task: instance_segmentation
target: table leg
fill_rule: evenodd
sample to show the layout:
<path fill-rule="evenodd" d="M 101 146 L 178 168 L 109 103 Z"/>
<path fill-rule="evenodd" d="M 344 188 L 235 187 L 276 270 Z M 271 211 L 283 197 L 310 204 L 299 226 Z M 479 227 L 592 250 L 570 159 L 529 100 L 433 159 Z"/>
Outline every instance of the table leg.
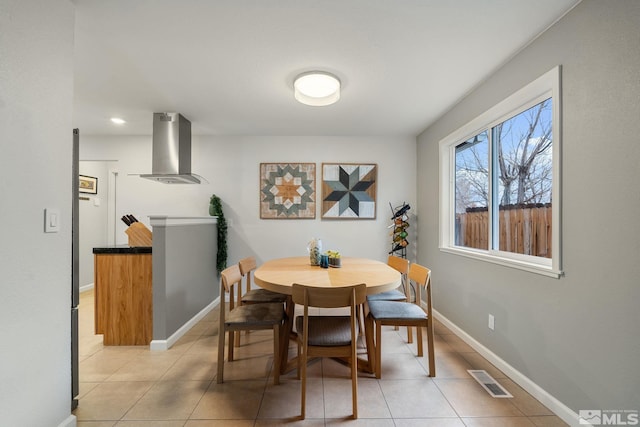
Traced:
<path fill-rule="evenodd" d="M 367 302 L 363 303 L 363 310 L 365 339 L 367 355 L 367 361 L 360 359 L 358 361 L 358 368 L 363 371 L 370 373 L 374 373 L 375 361 L 375 349 L 374 336 L 375 330 L 373 320 L 369 315 L 369 310 Z"/>
<path fill-rule="evenodd" d="M 295 304 L 294 304 L 291 296 L 288 296 L 285 305 L 285 312 L 286 316 L 283 328 L 283 332 L 280 336 L 280 358 L 281 356 L 280 370 L 282 375 L 292 369 L 289 365 L 289 342 L 293 335 L 293 326 L 295 310 Z"/>

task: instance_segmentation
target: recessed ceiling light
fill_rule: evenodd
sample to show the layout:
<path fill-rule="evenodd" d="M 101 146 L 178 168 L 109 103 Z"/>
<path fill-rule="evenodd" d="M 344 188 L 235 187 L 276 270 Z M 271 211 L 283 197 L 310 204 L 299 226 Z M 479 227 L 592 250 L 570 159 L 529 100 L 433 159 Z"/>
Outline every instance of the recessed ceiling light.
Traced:
<path fill-rule="evenodd" d="M 114 124 L 122 125 L 123 124 L 127 122 L 124 119 L 116 117 L 114 117 L 110 119 Z"/>
<path fill-rule="evenodd" d="M 340 99 L 340 90 L 341 84 L 339 79 L 335 76 L 327 72 L 319 71 L 313 71 L 300 74 L 294 79 L 294 98 L 305 105 L 316 106 L 325 106 L 330 105 L 336 102 Z"/>

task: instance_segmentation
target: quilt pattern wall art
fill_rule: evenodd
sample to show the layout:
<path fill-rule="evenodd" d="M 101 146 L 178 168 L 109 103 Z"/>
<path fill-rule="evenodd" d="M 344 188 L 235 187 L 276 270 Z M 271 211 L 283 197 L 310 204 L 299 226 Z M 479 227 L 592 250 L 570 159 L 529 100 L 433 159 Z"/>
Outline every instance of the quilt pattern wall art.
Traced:
<path fill-rule="evenodd" d="M 315 187 L 316 183 L 316 168 L 315 163 L 260 163 L 260 219 L 314 219 L 316 215 Z"/>
<path fill-rule="evenodd" d="M 377 164 L 338 164 L 322 163 L 322 218 L 331 219 L 376 219 Z"/>

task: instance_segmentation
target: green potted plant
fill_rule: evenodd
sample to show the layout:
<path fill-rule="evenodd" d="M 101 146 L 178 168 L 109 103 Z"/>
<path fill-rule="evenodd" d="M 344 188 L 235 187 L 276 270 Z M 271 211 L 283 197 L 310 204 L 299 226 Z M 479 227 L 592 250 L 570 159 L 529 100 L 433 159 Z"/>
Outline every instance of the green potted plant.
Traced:
<path fill-rule="evenodd" d="M 210 197 L 209 215 L 217 217 L 217 255 L 216 264 L 218 275 L 227 267 L 227 224 L 223 212 L 221 199 L 214 194 Z"/>

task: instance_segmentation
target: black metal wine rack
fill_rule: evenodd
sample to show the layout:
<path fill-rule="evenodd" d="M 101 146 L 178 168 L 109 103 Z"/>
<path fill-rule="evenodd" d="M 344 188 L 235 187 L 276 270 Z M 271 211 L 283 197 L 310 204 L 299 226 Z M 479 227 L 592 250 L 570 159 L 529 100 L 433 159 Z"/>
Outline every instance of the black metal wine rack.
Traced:
<path fill-rule="evenodd" d="M 390 254 L 404 258 L 407 258 L 407 246 L 409 245 L 408 236 L 408 230 L 409 225 L 407 212 L 410 208 L 410 204 L 405 203 L 395 208 L 390 205 L 392 212 L 391 219 L 392 223 L 390 226 L 393 230 L 391 234 L 392 237 Z"/>

